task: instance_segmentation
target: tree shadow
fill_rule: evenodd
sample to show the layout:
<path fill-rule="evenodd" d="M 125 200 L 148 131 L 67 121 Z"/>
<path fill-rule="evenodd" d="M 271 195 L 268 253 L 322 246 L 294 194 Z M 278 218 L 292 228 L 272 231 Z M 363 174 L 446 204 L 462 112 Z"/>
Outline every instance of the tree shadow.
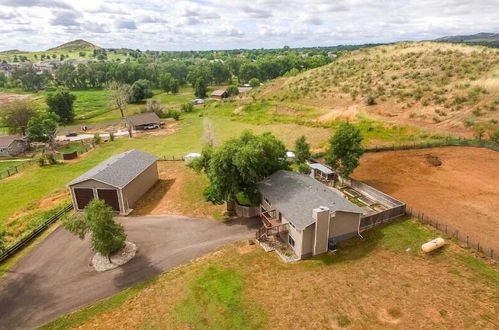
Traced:
<path fill-rule="evenodd" d="M 138 250 L 136 256 L 126 264 L 119 267 L 121 271 L 115 276 L 113 280 L 115 287 L 121 291 L 141 282 L 148 280 L 162 273 L 164 271 L 152 264 L 151 260 L 146 256 L 141 254 Z"/>
<path fill-rule="evenodd" d="M 240 226 L 246 226 L 248 229 L 253 230 L 257 230 L 262 226 L 261 222 L 260 217 L 253 217 L 251 218 L 231 218 L 222 222 L 224 225 L 229 226 L 235 226 L 233 225 Z"/>
<path fill-rule="evenodd" d="M 134 210 L 131 215 L 145 215 L 150 214 L 152 210 L 158 206 L 162 201 L 163 198 L 173 185 L 177 179 L 160 179 L 135 203 Z"/>
<path fill-rule="evenodd" d="M 33 316 L 35 316 L 56 298 L 50 290 L 44 290 L 41 287 L 44 282 L 43 278 L 33 273 L 24 273 L 10 272 L 7 276 L 3 278 L 0 287 L 0 329 L 6 329 L 29 328 L 33 325 L 28 323 L 33 321 Z"/>

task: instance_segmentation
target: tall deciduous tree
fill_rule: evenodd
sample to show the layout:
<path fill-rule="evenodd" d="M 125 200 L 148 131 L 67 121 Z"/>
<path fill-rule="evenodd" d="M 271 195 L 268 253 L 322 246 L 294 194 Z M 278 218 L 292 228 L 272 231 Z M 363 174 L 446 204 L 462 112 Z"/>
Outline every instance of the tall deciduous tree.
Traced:
<path fill-rule="evenodd" d="M 74 119 L 74 110 L 73 105 L 76 98 L 75 94 L 70 93 L 68 89 L 64 88 L 60 88 L 53 94 L 51 93 L 47 95 L 46 99 L 46 103 L 48 106 L 50 111 L 54 112 L 59 118 L 62 123 L 71 123 Z"/>
<path fill-rule="evenodd" d="M 359 159 L 363 153 L 362 142 L 363 138 L 359 129 L 349 123 L 342 123 L 339 128 L 330 140 L 330 146 L 326 153 L 325 158 L 327 164 L 337 171 L 342 177 L 347 178 L 359 164 Z"/>
<path fill-rule="evenodd" d="M 64 227 L 69 231 L 76 235 L 82 240 L 89 232 L 91 236 L 91 242 L 93 250 L 105 256 L 109 256 L 113 253 L 118 251 L 125 246 L 126 235 L 122 226 L 113 220 L 114 212 L 104 201 L 97 199 L 93 199 L 87 206 L 83 215 L 67 217 L 64 221 Z"/>
<path fill-rule="evenodd" d="M 5 125 L 9 127 L 9 128 L 12 133 L 16 133 L 20 132 L 25 137 L 29 120 L 36 115 L 36 111 L 34 106 L 32 102 L 28 100 L 20 100 L 15 102 L 14 102 L 3 109 L 0 115 L 2 118 Z"/>
<path fill-rule="evenodd" d="M 134 82 L 131 89 L 131 93 L 129 99 L 130 103 L 137 103 L 141 101 L 146 98 L 149 98 L 153 96 L 153 94 L 150 88 L 150 82 L 145 79 L 141 79 Z"/>
<path fill-rule="evenodd" d="M 209 167 L 207 171 L 210 184 L 204 193 L 206 200 L 220 204 L 226 201 L 229 211 L 237 193 L 242 193 L 255 203 L 258 201 L 259 194 L 257 187 L 257 183 L 277 170 L 284 169 L 288 167 L 285 157 L 286 153 L 286 149 L 283 143 L 277 139 L 270 133 L 265 133 L 259 136 L 255 135 L 249 131 L 245 131 L 239 138 L 232 139 L 226 142 L 219 148 L 214 151 L 209 162 Z"/>
<path fill-rule="evenodd" d="M 106 85 L 106 89 L 113 99 L 116 106 L 120 111 L 121 117 L 124 118 L 125 116 L 125 110 L 129 99 L 131 94 L 131 87 L 130 85 L 114 81 L 112 81 Z"/>
<path fill-rule="evenodd" d="M 305 136 L 302 136 L 296 140 L 295 143 L 295 160 L 297 164 L 304 164 L 311 156 L 310 149 L 310 145 L 308 144 Z"/>
<path fill-rule="evenodd" d="M 52 149 L 54 145 L 58 127 L 57 123 L 59 119 L 55 113 L 48 113 L 32 117 L 28 122 L 28 127 L 27 132 L 28 138 L 32 141 L 48 143 L 49 147 Z"/>

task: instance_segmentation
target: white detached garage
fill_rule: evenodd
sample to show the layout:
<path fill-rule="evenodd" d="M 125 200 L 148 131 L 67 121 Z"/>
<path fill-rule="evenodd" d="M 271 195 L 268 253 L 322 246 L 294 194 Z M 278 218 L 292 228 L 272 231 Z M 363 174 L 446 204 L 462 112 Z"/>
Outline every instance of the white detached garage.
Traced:
<path fill-rule="evenodd" d="M 158 178 L 157 161 L 157 157 L 148 153 L 135 149 L 113 156 L 72 181 L 67 185 L 71 191 L 73 206 L 76 211 L 80 211 L 84 209 L 92 199 L 97 198 L 104 201 L 117 212 L 121 214 L 129 214 L 135 202 L 157 182 Z"/>

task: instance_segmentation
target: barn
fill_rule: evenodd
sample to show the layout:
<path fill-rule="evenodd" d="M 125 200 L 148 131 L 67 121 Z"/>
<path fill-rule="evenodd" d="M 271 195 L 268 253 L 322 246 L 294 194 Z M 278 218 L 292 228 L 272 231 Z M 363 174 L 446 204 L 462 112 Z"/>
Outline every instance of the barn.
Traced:
<path fill-rule="evenodd" d="M 82 175 L 72 181 L 67 185 L 71 192 L 74 209 L 77 211 L 83 210 L 92 199 L 97 198 L 102 199 L 118 213 L 124 215 L 129 214 L 132 210 L 134 203 L 158 181 L 157 157 L 148 153 L 135 149 L 111 157 Z"/>
<path fill-rule="evenodd" d="M 126 118 L 127 125 L 130 127 L 134 130 L 143 130 L 147 127 L 152 126 L 159 128 L 161 124 L 160 119 L 156 113 L 152 112 L 147 112 L 138 114 L 134 115 L 128 116 Z"/>

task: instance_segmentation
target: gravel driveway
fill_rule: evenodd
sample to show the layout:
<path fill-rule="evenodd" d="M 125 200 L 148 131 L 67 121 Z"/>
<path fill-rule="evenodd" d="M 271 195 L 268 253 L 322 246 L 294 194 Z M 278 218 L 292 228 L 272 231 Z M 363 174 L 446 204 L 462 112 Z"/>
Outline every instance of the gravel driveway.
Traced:
<path fill-rule="evenodd" d="M 58 228 L 36 247 L 10 271 L 0 279 L 0 329 L 23 329 L 35 327 L 57 317 L 114 294 L 138 283 L 229 243 L 253 237 L 258 224 L 255 219 L 228 222 L 224 223 L 211 220 L 169 216 L 147 216 L 137 217 L 119 218 L 119 222 L 123 224 L 129 240 L 137 244 L 139 254 L 127 264 L 117 269 L 102 273 L 95 272 L 89 263 L 93 255 L 88 240 L 82 241 L 62 228 Z"/>

